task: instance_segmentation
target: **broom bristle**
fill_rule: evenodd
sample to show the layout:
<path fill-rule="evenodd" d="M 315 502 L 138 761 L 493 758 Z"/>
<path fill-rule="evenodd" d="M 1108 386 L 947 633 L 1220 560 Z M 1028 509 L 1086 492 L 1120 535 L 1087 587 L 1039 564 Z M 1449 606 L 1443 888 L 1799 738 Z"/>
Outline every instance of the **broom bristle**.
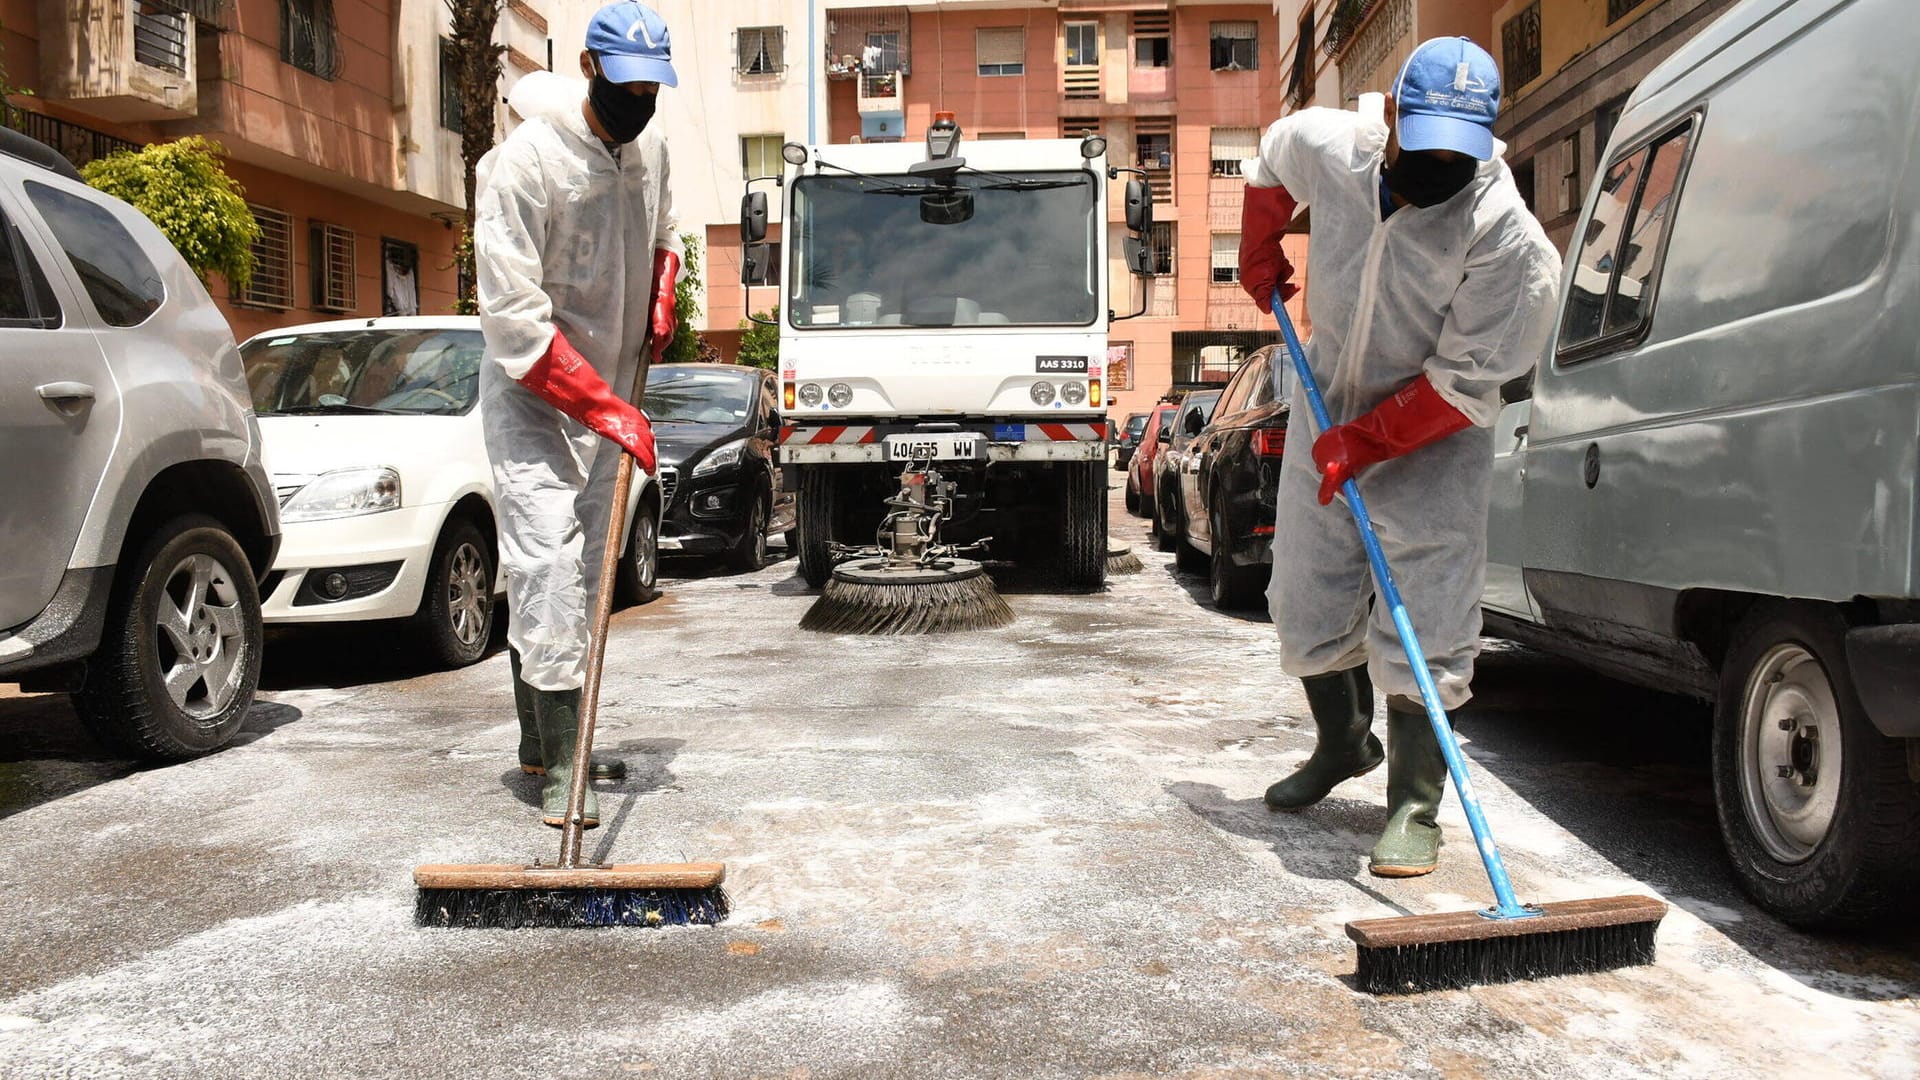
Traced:
<path fill-rule="evenodd" d="M 730 909 L 730 900 L 720 886 L 700 888 L 546 888 L 508 889 L 418 888 L 414 921 L 421 927 L 518 929 L 522 928 L 659 927 L 674 925 L 711 925 L 724 920 Z"/>
<path fill-rule="evenodd" d="M 1106 571 L 1109 575 L 1141 573 L 1145 568 L 1141 559 L 1128 547 L 1108 551 Z"/>
<path fill-rule="evenodd" d="M 1544 903 L 1526 918 L 1490 918 L 1475 911 L 1363 920 L 1348 924 L 1347 933 L 1357 944 L 1356 985 L 1366 993 L 1389 994 L 1462 987 L 1593 972 L 1652 963 L 1655 955 L 1655 933 L 1667 906 L 1643 895 Z"/>
<path fill-rule="evenodd" d="M 961 579 L 927 583 L 871 583 L 832 578 L 799 624 L 802 629 L 826 633 L 886 635 L 924 634 L 994 628 L 1011 624 L 1015 614 L 984 573 Z"/>

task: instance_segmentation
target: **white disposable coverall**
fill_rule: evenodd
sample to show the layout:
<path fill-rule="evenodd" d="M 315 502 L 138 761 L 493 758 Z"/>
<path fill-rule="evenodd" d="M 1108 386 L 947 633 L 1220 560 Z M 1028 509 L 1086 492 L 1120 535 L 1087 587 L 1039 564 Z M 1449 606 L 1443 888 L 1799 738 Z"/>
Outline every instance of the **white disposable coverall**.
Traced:
<path fill-rule="evenodd" d="M 1316 107 L 1279 119 L 1262 137 L 1259 156 L 1242 163 L 1250 186 L 1283 186 L 1313 217 L 1306 282 L 1313 335 L 1305 351 L 1334 423 L 1352 422 L 1421 374 L 1475 425 L 1422 449 L 1363 469 L 1358 480 L 1445 706 L 1452 709 L 1466 702 L 1479 640 L 1494 422 L 1500 385 L 1530 370 L 1546 343 L 1554 313 L 1560 258 L 1523 202 L 1500 153 L 1481 164 L 1468 187 L 1445 203 L 1423 209 L 1407 205 L 1381 219 L 1380 172 L 1389 132 L 1382 120 Z M 1269 598 L 1285 671 L 1298 677 L 1317 675 L 1366 664 L 1376 688 L 1417 699 L 1418 690 L 1385 606 L 1372 604 L 1374 584 L 1354 522 L 1343 507 L 1318 505 L 1319 475 L 1310 451 L 1318 433 L 1303 392 L 1295 385 L 1280 477 Z"/>
<path fill-rule="evenodd" d="M 587 125 L 575 96 L 574 107 L 528 118 L 484 161 L 484 182 L 476 196 L 475 248 L 478 300 L 488 359 L 482 371 L 483 428 L 493 468 L 502 565 L 510 604 L 509 641 L 522 658 L 522 678 L 535 689 L 557 691 L 583 686 L 590 610 L 597 588 L 619 449 L 530 392 L 517 381 L 544 355 L 556 327 L 617 393 L 628 398 L 644 375 L 654 249 L 681 250 L 671 206 L 667 153 L 656 123 L 615 157 Z"/>

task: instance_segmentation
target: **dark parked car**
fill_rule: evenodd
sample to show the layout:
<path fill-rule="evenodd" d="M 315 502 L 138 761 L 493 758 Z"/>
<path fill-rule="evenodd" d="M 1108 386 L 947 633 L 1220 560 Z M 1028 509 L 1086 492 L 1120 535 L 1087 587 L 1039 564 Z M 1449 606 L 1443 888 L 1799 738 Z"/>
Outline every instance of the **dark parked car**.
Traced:
<path fill-rule="evenodd" d="M 655 431 L 663 511 L 658 547 L 660 555 L 718 556 L 735 569 L 756 570 L 766 564 L 768 534 L 789 533 L 796 525 L 795 499 L 784 489 L 777 461 L 778 403 L 772 372 L 747 366 L 699 364 L 655 364 L 648 373 L 645 407 Z"/>
<path fill-rule="evenodd" d="M 1156 407 L 1146 425 L 1129 467 L 1125 495 L 1125 506 L 1129 512 L 1143 516 L 1150 514 L 1152 496 L 1153 465 L 1162 446 L 1159 435 L 1171 422 L 1177 406 L 1173 404 L 1163 404 Z"/>
<path fill-rule="evenodd" d="M 1286 362 L 1283 346 L 1267 346 L 1254 353 L 1227 384 L 1211 418 L 1185 450 L 1189 464 L 1179 475 L 1182 534 L 1175 556 L 1180 568 L 1197 571 L 1204 565 L 1210 570 L 1212 600 L 1221 609 L 1253 608 L 1263 596 L 1270 570 L 1278 479 L 1288 420 L 1288 406 L 1276 396 L 1275 364 Z"/>
<path fill-rule="evenodd" d="M 1116 448 L 1115 470 L 1125 470 L 1138 446 L 1148 421 L 1149 413 L 1133 413 L 1128 415 L 1118 428 L 1119 433 Z"/>
<path fill-rule="evenodd" d="M 1152 498 L 1149 502 L 1153 536 L 1160 551 L 1174 551 L 1183 527 L 1180 501 L 1179 474 L 1189 467 L 1190 458 L 1187 451 L 1212 414 L 1223 393 L 1221 389 L 1194 391 L 1183 399 L 1171 424 L 1162 427 L 1159 437 L 1161 445 L 1153 467 Z"/>

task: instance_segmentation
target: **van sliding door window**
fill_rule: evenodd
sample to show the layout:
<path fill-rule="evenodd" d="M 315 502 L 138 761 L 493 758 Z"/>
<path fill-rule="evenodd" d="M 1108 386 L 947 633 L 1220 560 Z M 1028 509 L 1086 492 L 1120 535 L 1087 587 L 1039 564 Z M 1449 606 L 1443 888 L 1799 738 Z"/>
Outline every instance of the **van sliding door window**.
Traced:
<path fill-rule="evenodd" d="M 1658 283 L 1658 271 L 1678 194 L 1692 133 L 1691 120 L 1612 164 L 1603 175 L 1597 202 L 1580 239 L 1573 278 L 1565 301 L 1558 352 L 1587 354 L 1597 350 L 1597 342 L 1624 341 L 1637 335 L 1648 324 Z"/>

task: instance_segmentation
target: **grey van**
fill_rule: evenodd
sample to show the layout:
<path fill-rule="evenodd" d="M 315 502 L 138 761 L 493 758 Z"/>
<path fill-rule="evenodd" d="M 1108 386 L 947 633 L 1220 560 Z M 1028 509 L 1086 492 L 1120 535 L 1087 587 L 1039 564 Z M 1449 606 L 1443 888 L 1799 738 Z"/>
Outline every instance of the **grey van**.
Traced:
<path fill-rule="evenodd" d="M 176 760 L 219 748 L 241 728 L 257 684 L 263 647 L 258 582 L 271 566 L 281 530 L 238 352 L 225 318 L 164 235 L 132 207 L 85 186 L 67 161 L 15 131 L 0 130 L 0 505 L 0 679 L 30 689 L 71 691 L 81 720 L 111 748 L 144 757 Z"/>
<path fill-rule="evenodd" d="M 1556 339 L 1531 379 L 1510 387 L 1498 422 L 1484 607 L 1488 632 L 1542 647 L 1618 677 L 1714 702 L 1713 779 L 1724 842 L 1745 888 L 1764 906 L 1796 925 L 1846 925 L 1911 907 L 1920 878 L 1920 229 L 1920 66 L 1920 25 L 1909 0 L 1746 0 L 1646 77 L 1615 129 L 1568 253 Z"/>

